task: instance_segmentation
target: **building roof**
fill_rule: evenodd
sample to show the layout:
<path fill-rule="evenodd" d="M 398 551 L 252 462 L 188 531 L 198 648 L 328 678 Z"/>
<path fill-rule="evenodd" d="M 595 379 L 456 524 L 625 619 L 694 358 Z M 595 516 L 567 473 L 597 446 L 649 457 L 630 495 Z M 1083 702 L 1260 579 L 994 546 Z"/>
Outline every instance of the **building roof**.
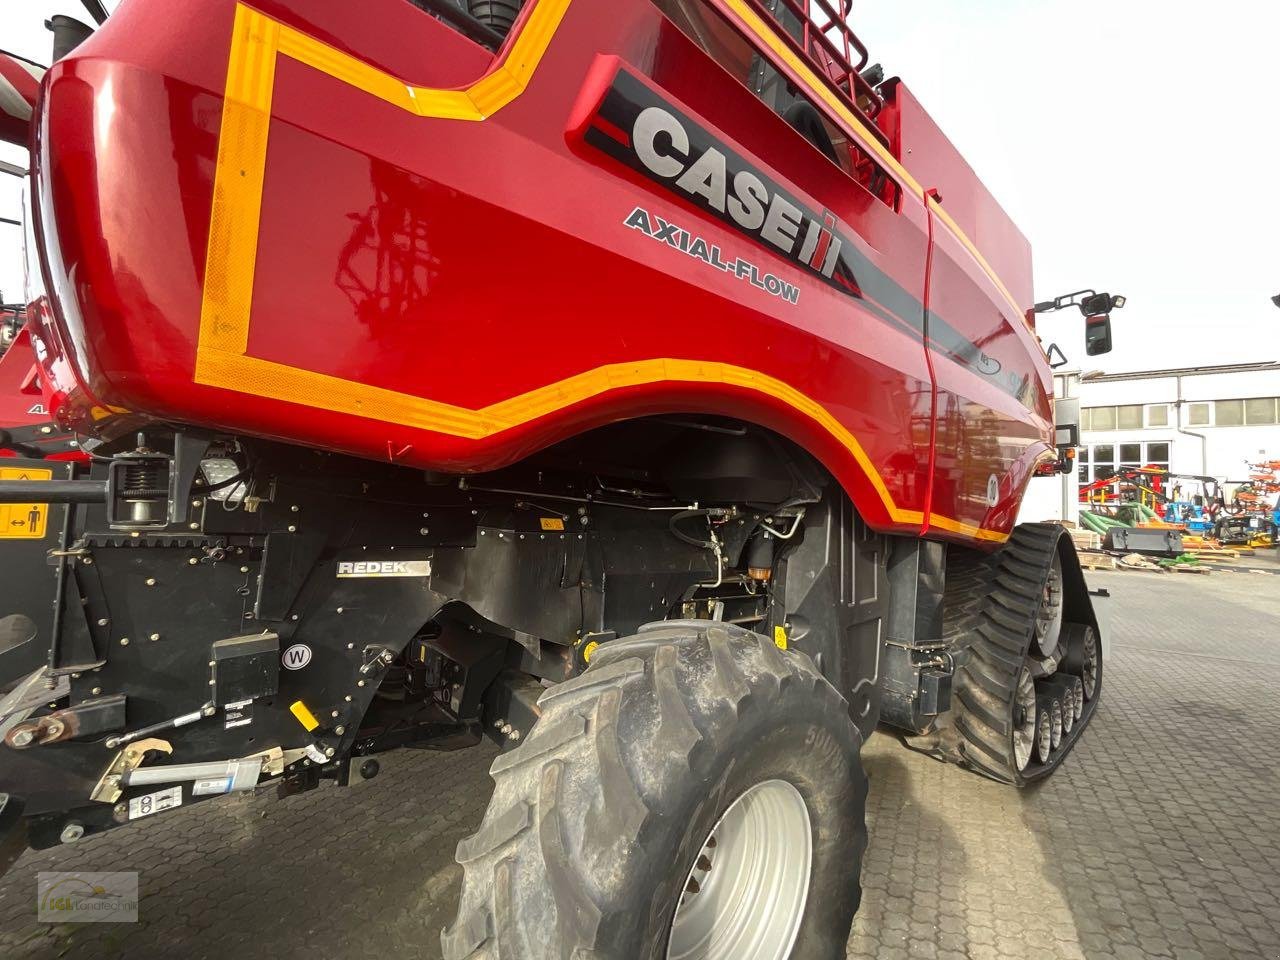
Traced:
<path fill-rule="evenodd" d="M 1181 376 L 1196 376 L 1237 373 L 1268 372 L 1280 372 L 1280 362 L 1270 362 L 1244 363 L 1161 369 L 1115 373 L 1106 373 L 1099 371 L 1089 371 L 1081 374 L 1081 381 L 1090 383 L 1148 379 Z"/>

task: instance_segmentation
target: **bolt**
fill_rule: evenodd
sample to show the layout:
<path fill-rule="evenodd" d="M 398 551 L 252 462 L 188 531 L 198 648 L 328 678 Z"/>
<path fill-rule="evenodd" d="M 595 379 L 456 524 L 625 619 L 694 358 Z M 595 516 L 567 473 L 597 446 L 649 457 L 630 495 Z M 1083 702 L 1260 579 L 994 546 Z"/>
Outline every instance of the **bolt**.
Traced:
<path fill-rule="evenodd" d="M 350 641 L 347 645 L 347 649 L 349 649 L 349 650 L 354 648 L 354 643 Z"/>
<path fill-rule="evenodd" d="M 334 728 L 336 734 L 340 736 L 345 733 L 345 728 L 343 725 L 339 725 Z"/>
<path fill-rule="evenodd" d="M 346 695 L 344 699 L 346 703 L 347 702 L 352 702 L 352 696 L 348 695 Z"/>
<path fill-rule="evenodd" d="M 427 535 L 429 532 L 429 528 L 423 527 L 419 529 L 420 535 Z"/>
<path fill-rule="evenodd" d="M 336 719 L 340 715 L 338 710 L 335 710 L 331 711 L 331 717 Z"/>
<path fill-rule="evenodd" d="M 119 643 L 122 646 L 128 646 L 130 642 L 128 637 L 121 637 Z"/>
<path fill-rule="evenodd" d="M 357 681 L 357 686 L 360 687 L 364 687 L 366 682 L 362 679 Z"/>
<path fill-rule="evenodd" d="M 389 664 L 393 661 L 394 657 L 394 653 L 389 650 L 382 653 L 382 658 L 384 662 Z"/>
<path fill-rule="evenodd" d="M 509 735 L 509 739 L 514 742 L 520 741 L 521 736 L 521 732 L 517 729 L 513 729 Z"/>
<path fill-rule="evenodd" d="M 99 618 L 96 625 L 104 627 L 109 624 L 109 620 L 106 618 Z"/>
<path fill-rule="evenodd" d="M 199 561 L 197 557 L 190 557 L 188 560 L 189 565 L 197 565 Z"/>
<path fill-rule="evenodd" d="M 91 691 L 92 695 L 96 696 L 102 693 L 102 687 L 94 687 Z"/>
<path fill-rule="evenodd" d="M 505 735 L 510 735 L 513 729 L 509 723 L 505 723 L 501 728 L 501 732 Z"/>
<path fill-rule="evenodd" d="M 24 728 L 14 732 L 12 736 L 12 742 L 15 747 L 22 748 L 29 746 L 34 740 L 34 733 L 29 729 Z"/>
<path fill-rule="evenodd" d="M 336 753 L 335 749 L 331 746 L 327 746 L 324 748 L 324 752 L 327 757 L 332 757 Z"/>
<path fill-rule="evenodd" d="M 196 522 L 192 522 L 188 524 L 190 530 L 198 530 L 200 525 Z"/>
<path fill-rule="evenodd" d="M 82 557 L 81 562 L 85 565 L 93 565 L 93 559 L 89 557 Z"/>
<path fill-rule="evenodd" d="M 124 803 L 118 803 L 113 807 L 112 812 L 113 818 L 118 822 L 126 822 L 128 815 L 128 806 Z"/>
<path fill-rule="evenodd" d="M 208 666 L 212 668 L 217 666 L 216 665 L 216 661 L 212 660 L 208 662 Z"/>
<path fill-rule="evenodd" d="M 149 639 L 152 641 L 158 641 L 161 639 L 161 635 L 158 633 L 151 633 Z"/>
<path fill-rule="evenodd" d="M 338 614 L 342 614 L 344 611 L 344 607 L 340 606 L 339 607 L 335 609 Z"/>
<path fill-rule="evenodd" d="M 494 727 L 496 729 L 501 730 L 506 721 L 500 718 L 494 721 Z"/>
<path fill-rule="evenodd" d="M 216 711 L 214 704 L 206 704 L 201 711 L 203 716 L 208 717 L 213 716 Z"/>
<path fill-rule="evenodd" d="M 63 843 L 72 843 L 83 837 L 85 833 L 85 829 L 83 825 L 78 822 L 72 821 L 65 826 L 60 834 L 60 838 Z"/>
<path fill-rule="evenodd" d="M 194 507 L 201 507 L 203 504 L 203 500 L 199 498 L 196 498 L 191 501 L 191 505 Z"/>
<path fill-rule="evenodd" d="M 247 566 L 241 566 L 240 568 L 240 572 L 243 573 L 248 573 L 249 571 L 249 567 Z"/>
<path fill-rule="evenodd" d="M 287 529 L 289 531 L 288 532 L 292 533 L 296 532 L 297 528 L 295 525 L 289 525 Z"/>
<path fill-rule="evenodd" d="M 299 510 L 299 506 L 295 504 L 296 505 L 291 505 L 290 510 L 295 513 L 300 511 Z"/>
<path fill-rule="evenodd" d="M 296 613 L 291 615 L 291 620 L 294 621 L 298 621 L 299 619 L 299 614 Z"/>

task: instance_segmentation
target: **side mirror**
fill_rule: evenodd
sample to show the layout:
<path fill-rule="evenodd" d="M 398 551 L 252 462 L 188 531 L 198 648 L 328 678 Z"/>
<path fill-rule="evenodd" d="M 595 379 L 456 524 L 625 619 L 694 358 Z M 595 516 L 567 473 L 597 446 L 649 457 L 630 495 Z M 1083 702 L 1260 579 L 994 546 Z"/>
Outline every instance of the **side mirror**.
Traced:
<path fill-rule="evenodd" d="M 1086 316 L 1085 341 L 1086 355 L 1095 356 L 1108 353 L 1113 349 L 1111 329 L 1111 319 L 1108 313 Z"/>

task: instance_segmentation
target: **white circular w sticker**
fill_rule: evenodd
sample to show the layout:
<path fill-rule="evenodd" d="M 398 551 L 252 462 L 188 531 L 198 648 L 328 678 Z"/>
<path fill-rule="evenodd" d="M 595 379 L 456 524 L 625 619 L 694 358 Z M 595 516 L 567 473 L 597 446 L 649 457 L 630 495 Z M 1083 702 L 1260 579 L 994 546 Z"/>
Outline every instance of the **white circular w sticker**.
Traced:
<path fill-rule="evenodd" d="M 282 653 L 282 663 L 285 668 L 291 670 L 297 670 L 306 667 L 312 659 L 312 650 L 308 645 L 299 643 L 290 646 Z"/>

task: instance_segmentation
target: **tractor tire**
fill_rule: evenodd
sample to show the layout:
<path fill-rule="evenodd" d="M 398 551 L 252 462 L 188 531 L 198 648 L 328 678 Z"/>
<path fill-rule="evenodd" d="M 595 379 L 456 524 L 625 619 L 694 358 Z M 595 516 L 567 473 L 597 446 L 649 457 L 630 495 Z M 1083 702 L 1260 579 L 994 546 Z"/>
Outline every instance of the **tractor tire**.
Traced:
<path fill-rule="evenodd" d="M 844 700 L 801 652 L 783 652 L 762 635 L 715 622 L 675 621 L 648 625 L 638 635 L 599 646 L 584 674 L 549 689 L 540 699 L 541 716 L 523 744 L 493 762 L 494 794 L 479 830 L 457 846 L 464 877 L 457 919 L 441 936 L 445 960 L 632 960 L 669 957 L 705 960 L 819 960 L 842 955 L 861 893 L 858 881 L 866 837 L 864 814 L 867 784 L 859 758 L 862 741 Z"/>

